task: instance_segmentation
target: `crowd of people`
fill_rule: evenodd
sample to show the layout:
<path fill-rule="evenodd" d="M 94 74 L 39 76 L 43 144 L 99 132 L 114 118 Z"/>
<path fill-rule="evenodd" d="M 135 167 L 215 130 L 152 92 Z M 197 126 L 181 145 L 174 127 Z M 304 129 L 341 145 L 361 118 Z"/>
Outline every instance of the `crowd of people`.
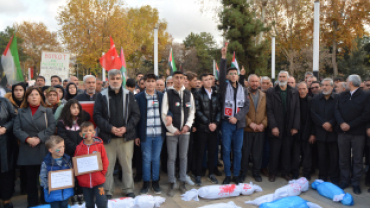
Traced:
<path fill-rule="evenodd" d="M 22 82 L 13 85 L 10 91 L 0 98 L 0 195 L 5 208 L 11 208 L 16 176 L 19 172 L 21 194 L 27 194 L 28 208 L 49 202 L 52 207 L 67 207 L 70 199 L 72 203 L 86 202 L 86 208 L 105 208 L 115 192 L 114 175 L 118 172 L 123 196 L 135 197 L 134 183 L 143 181 L 140 194 L 148 194 L 151 188 L 155 194 L 161 194 L 160 171 L 165 172 L 168 177 L 166 194 L 171 198 L 179 190 L 184 194 L 188 189 L 187 184 L 201 186 L 203 176 L 214 184 L 219 183 L 216 176 L 226 175 L 221 184 L 244 183 L 250 169 L 255 182 L 262 182 L 261 174 L 267 176 L 269 182 L 274 182 L 277 175 L 287 180 L 296 179 L 301 175 L 311 181 L 311 175 L 318 169 L 318 178 L 336 184 L 344 190 L 351 185 L 355 194 L 361 194 L 360 182 L 364 172 L 364 165 L 369 165 L 370 153 L 370 80 L 362 81 L 359 75 L 350 75 L 346 80 L 326 78 L 320 81 L 310 72 L 306 72 L 304 80 L 298 82 L 286 71 L 279 71 L 277 82 L 273 83 L 269 77 L 252 74 L 246 77 L 244 68 L 238 74 L 238 69 L 233 67 L 227 68 L 227 48 L 223 48 L 218 81 L 213 74 L 198 75 L 192 72 L 176 71 L 168 77 L 137 73 L 136 79 L 126 79 L 126 86 L 122 86 L 122 72 L 113 69 L 108 72 L 108 83 L 104 82 L 89 74 L 83 77 L 83 91 L 76 76 L 63 81 L 59 76 L 51 76 L 51 86 L 45 86 L 45 77 L 38 76 L 34 87 Z M 61 190 L 48 191 L 48 172 L 72 168 L 71 157 L 100 152 L 103 170 L 88 174 L 77 176 L 75 187 Z M 85 111 L 79 102 L 94 101 L 94 110 L 92 115 Z M 370 169 L 366 175 L 365 185 L 370 187 Z M 223 174 L 218 168 L 223 166 Z"/>

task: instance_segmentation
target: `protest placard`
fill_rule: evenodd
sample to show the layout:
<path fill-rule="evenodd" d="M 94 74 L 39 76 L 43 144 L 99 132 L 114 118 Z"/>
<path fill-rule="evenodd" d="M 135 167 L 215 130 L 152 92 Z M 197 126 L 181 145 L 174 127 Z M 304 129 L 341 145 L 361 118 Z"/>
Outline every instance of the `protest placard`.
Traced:
<path fill-rule="evenodd" d="M 44 85 L 50 86 L 51 82 L 51 76 L 54 75 L 60 76 L 62 80 L 67 79 L 69 75 L 69 67 L 70 55 L 69 53 L 57 52 L 42 51 L 41 57 L 40 70 L 40 75 L 45 77 L 46 84 Z"/>
<path fill-rule="evenodd" d="M 51 191 L 69 188 L 73 188 L 74 186 L 74 178 L 73 169 L 65 169 L 67 170 L 49 171 L 48 176 L 48 180 L 49 194 Z"/>
<path fill-rule="evenodd" d="M 73 165 L 75 172 L 75 176 L 83 175 L 85 174 L 103 170 L 103 169 L 100 151 L 96 153 L 87 155 L 85 155 L 74 157 L 72 159 Z"/>

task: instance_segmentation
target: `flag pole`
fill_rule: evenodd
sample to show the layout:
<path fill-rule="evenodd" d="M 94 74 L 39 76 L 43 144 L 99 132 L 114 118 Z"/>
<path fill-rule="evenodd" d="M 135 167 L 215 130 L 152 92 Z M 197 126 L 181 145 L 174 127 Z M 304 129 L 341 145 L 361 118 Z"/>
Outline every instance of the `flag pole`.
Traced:
<path fill-rule="evenodd" d="M 275 36 L 273 36 L 272 38 L 272 42 L 271 49 L 272 47 L 271 51 L 272 49 L 271 56 L 271 78 L 274 85 L 275 79 Z"/>
<path fill-rule="evenodd" d="M 104 68 L 102 66 L 102 81 L 104 82 L 106 79 L 106 73 Z M 102 52 L 102 56 L 104 56 L 104 54 L 106 53 Z"/>
<path fill-rule="evenodd" d="M 213 74 L 216 78 L 216 71 L 215 60 L 213 60 Z"/>
<path fill-rule="evenodd" d="M 320 34 L 320 1 L 315 1 L 314 4 L 314 24 L 313 49 L 313 73 L 315 77 L 320 78 L 318 77 L 319 67 L 319 56 Z"/>
<path fill-rule="evenodd" d="M 28 81 L 32 80 L 31 79 L 31 70 L 32 69 L 28 68 Z"/>
<path fill-rule="evenodd" d="M 154 73 L 157 77 L 158 75 L 158 25 L 156 25 L 154 29 Z"/>

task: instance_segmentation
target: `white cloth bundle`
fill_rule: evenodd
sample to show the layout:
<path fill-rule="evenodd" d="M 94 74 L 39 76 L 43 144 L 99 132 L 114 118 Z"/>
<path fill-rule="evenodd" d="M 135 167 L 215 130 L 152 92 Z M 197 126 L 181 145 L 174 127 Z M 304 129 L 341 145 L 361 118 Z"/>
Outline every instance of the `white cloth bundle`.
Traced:
<path fill-rule="evenodd" d="M 198 190 L 194 189 L 188 191 L 184 194 L 180 196 L 182 196 L 182 200 L 187 201 L 192 201 L 190 200 L 198 201 L 200 201 L 199 200 L 198 196 L 205 199 L 217 199 L 231 197 L 239 196 L 240 194 L 245 195 L 250 195 L 254 193 L 255 192 L 261 192 L 262 190 L 261 186 L 255 185 L 252 182 L 249 184 L 240 183 L 239 185 L 232 184 L 224 185 L 216 185 L 206 186 L 199 189 Z"/>
<path fill-rule="evenodd" d="M 244 203 L 259 206 L 263 203 L 267 202 L 271 202 L 284 197 L 293 196 L 297 196 L 301 194 L 301 192 L 304 192 L 308 190 L 309 186 L 309 184 L 306 178 L 302 177 L 301 179 L 289 181 L 289 184 L 278 189 L 272 194 L 264 195 L 255 199 L 256 200 L 251 201 L 247 201 Z"/>
<path fill-rule="evenodd" d="M 242 208 L 238 206 L 232 201 L 231 201 L 227 203 L 220 203 L 212 204 L 200 207 L 198 208 Z"/>
<path fill-rule="evenodd" d="M 160 207 L 161 204 L 165 202 L 165 198 L 164 197 L 156 196 L 154 197 L 150 195 L 139 195 L 141 196 L 136 196 L 135 199 L 134 199 L 130 197 L 125 197 L 114 199 L 108 200 L 108 208 L 156 208 Z"/>

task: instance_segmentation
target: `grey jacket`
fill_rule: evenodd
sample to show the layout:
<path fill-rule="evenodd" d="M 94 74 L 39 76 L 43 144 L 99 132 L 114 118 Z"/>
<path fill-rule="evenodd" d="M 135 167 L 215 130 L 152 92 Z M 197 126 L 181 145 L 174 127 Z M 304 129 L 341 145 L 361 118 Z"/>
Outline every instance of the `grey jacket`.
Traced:
<path fill-rule="evenodd" d="M 227 87 L 226 72 L 227 74 L 226 63 L 226 59 L 221 59 L 220 67 L 220 71 L 219 82 L 220 83 L 219 92 L 221 96 L 222 107 L 221 111 L 222 119 L 225 119 L 224 115 L 225 101 L 225 96 Z M 244 105 L 240 110 L 234 117 L 238 120 L 236 124 L 238 129 L 246 127 L 246 115 L 249 111 L 249 100 L 248 91 L 245 87 L 244 89 L 245 99 Z"/>
<path fill-rule="evenodd" d="M 15 137 L 19 139 L 20 143 L 18 162 L 18 165 L 41 165 L 42 162 L 47 153 L 45 145 L 45 141 L 55 132 L 56 124 L 53 114 L 52 109 L 44 107 L 40 105 L 38 109 L 33 116 L 30 108 L 20 108 L 16 117 L 14 121 L 13 130 Z M 29 137 L 37 137 L 40 139 L 40 143 L 36 146 L 32 148 L 25 140 Z"/>

